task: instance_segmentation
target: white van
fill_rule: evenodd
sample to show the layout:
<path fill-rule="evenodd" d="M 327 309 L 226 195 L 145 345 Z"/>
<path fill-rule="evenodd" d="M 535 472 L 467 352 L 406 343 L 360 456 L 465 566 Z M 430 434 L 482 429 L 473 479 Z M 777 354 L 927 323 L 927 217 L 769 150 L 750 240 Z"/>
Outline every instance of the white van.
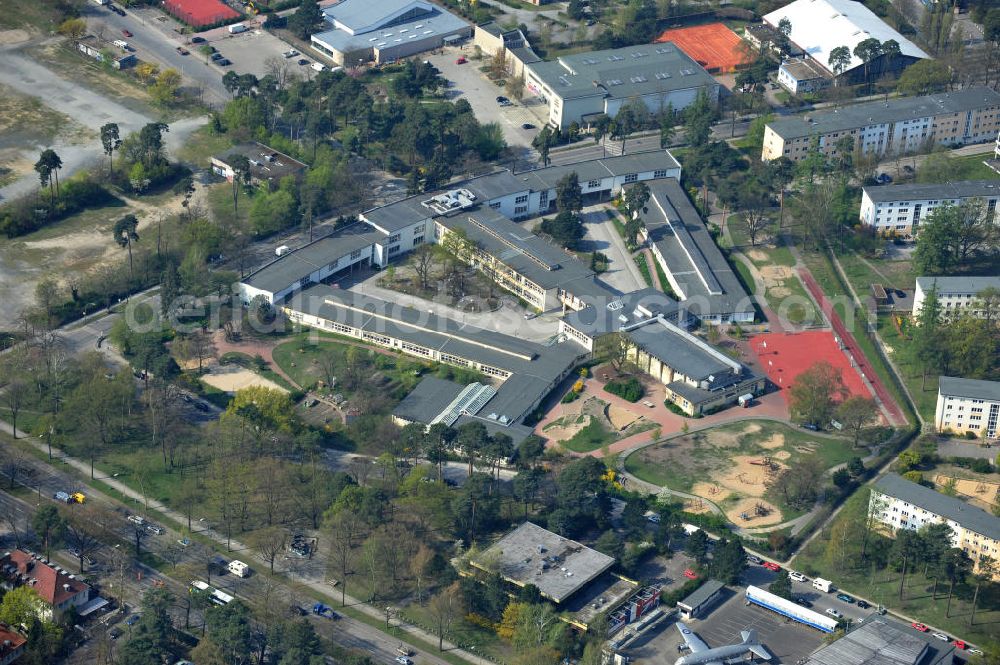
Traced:
<path fill-rule="evenodd" d="M 238 560 L 229 561 L 228 568 L 229 572 L 241 578 L 247 578 L 250 574 L 250 567 L 244 562 Z"/>
<path fill-rule="evenodd" d="M 113 40 L 113 45 L 123 50 L 129 50 L 129 46 L 127 42 L 123 40 Z"/>
<path fill-rule="evenodd" d="M 241 23 L 240 24 L 236 24 L 228 26 L 228 32 L 231 34 L 238 34 L 247 31 L 248 27 Z"/>
<path fill-rule="evenodd" d="M 814 578 L 812 586 L 815 588 L 825 593 L 829 593 L 833 587 L 831 581 L 821 578 Z"/>
<path fill-rule="evenodd" d="M 322 72 L 326 70 L 326 67 L 321 63 L 315 62 L 311 64 L 311 68 L 316 71 L 318 72 Z"/>

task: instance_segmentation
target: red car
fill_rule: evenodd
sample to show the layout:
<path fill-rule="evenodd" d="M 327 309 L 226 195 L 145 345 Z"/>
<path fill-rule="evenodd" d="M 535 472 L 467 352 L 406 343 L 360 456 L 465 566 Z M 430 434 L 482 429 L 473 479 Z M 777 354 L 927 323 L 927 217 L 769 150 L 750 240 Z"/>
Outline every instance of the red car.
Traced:
<path fill-rule="evenodd" d="M 925 624 L 917 622 L 914 622 L 910 625 L 915 629 L 921 632 L 928 632 L 929 628 Z"/>
<path fill-rule="evenodd" d="M 461 56 L 456 60 L 456 64 L 460 65 L 468 62 L 466 57 L 465 56 Z"/>
<path fill-rule="evenodd" d="M 968 645 L 962 640 L 954 640 L 952 643 L 956 648 L 960 650 L 964 650 L 967 649 Z"/>
<path fill-rule="evenodd" d="M 781 567 L 777 564 L 772 562 L 766 561 L 761 565 L 768 569 L 776 572 L 781 570 Z"/>
<path fill-rule="evenodd" d="M 683 574 L 689 579 L 693 580 L 698 578 L 697 574 L 695 573 L 690 569 L 686 569 Z"/>
<path fill-rule="evenodd" d="M 133 33 L 126 29 L 122 29 L 122 32 L 121 30 L 123 36 L 128 38 L 133 36 Z"/>

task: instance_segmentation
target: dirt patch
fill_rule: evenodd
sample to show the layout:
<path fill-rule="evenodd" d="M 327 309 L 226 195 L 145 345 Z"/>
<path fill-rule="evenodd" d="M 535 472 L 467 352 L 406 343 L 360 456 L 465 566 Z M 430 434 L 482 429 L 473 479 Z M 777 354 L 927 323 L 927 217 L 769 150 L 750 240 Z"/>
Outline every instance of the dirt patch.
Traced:
<path fill-rule="evenodd" d="M 774 433 L 771 437 L 758 443 L 759 446 L 765 449 L 777 449 L 782 448 L 785 444 L 785 438 L 783 434 L 779 433 Z M 787 451 L 782 459 L 786 459 L 791 456 Z"/>
<path fill-rule="evenodd" d="M 791 295 L 792 292 L 791 289 L 781 286 L 775 286 L 768 289 L 768 295 L 777 298 L 785 298 Z"/>
<path fill-rule="evenodd" d="M 548 440 L 559 442 L 569 440 L 588 425 L 589 425 L 593 416 L 580 414 L 574 420 L 564 417 L 545 426 L 542 431 Z"/>
<path fill-rule="evenodd" d="M 780 460 L 788 460 L 791 456 L 791 452 L 783 450 L 776 452 L 773 456 L 774 458 Z"/>
<path fill-rule="evenodd" d="M 746 254 L 752 261 L 757 262 L 764 262 L 768 260 L 767 254 L 761 250 L 757 249 L 753 249 L 746 252 Z"/>
<path fill-rule="evenodd" d="M 30 34 L 25 30 L 19 29 L 1 30 L 0 33 L 0 45 L 13 45 L 25 42 L 30 39 Z"/>
<path fill-rule="evenodd" d="M 700 499 L 688 499 L 683 502 L 683 511 L 696 514 L 702 514 L 711 512 L 711 504 L 699 498 Z M 667 500 L 675 500 L 675 498 L 668 496 Z"/>
<path fill-rule="evenodd" d="M 622 431 L 641 417 L 631 410 L 613 405 L 608 408 L 608 419 L 615 431 Z"/>
<path fill-rule="evenodd" d="M 757 527 L 780 523 L 782 519 L 782 514 L 773 504 L 759 498 L 747 497 L 736 502 L 726 509 L 726 516 L 733 523 L 742 527 Z"/>
<path fill-rule="evenodd" d="M 761 430 L 760 424 L 750 423 L 743 429 L 739 431 L 724 431 L 718 430 L 708 432 L 707 437 L 708 443 L 714 446 L 722 448 L 738 447 L 740 440 L 744 435 L 755 434 Z"/>
<path fill-rule="evenodd" d="M 763 461 L 761 455 L 754 456 L 738 456 L 731 458 L 734 464 L 724 475 L 720 475 L 717 482 L 721 486 L 729 489 L 738 494 L 747 496 L 758 497 L 763 496 L 766 491 L 766 482 L 768 478 L 768 467 L 751 463 Z M 787 465 L 771 460 L 777 469 L 771 473 L 779 472 Z"/>
<path fill-rule="evenodd" d="M 231 366 L 215 366 L 210 373 L 200 378 L 203 382 L 220 390 L 231 393 L 252 386 L 264 387 L 284 392 L 288 392 L 285 388 L 244 368 L 230 365 Z"/>
<path fill-rule="evenodd" d="M 732 493 L 729 489 L 723 487 L 716 483 L 698 482 L 692 488 L 692 493 L 698 496 L 706 498 L 717 503 L 730 497 Z"/>
<path fill-rule="evenodd" d="M 988 510 L 991 506 L 1000 505 L 1000 483 L 987 481 L 957 478 L 939 473 L 934 480 L 940 492 L 950 481 L 954 481 L 954 489 L 957 494 L 968 499 L 982 507 Z"/>
<path fill-rule="evenodd" d="M 776 286 L 783 286 L 785 280 L 789 279 L 793 276 L 792 269 L 786 266 L 765 266 L 759 269 L 765 285 L 769 288 Z"/>

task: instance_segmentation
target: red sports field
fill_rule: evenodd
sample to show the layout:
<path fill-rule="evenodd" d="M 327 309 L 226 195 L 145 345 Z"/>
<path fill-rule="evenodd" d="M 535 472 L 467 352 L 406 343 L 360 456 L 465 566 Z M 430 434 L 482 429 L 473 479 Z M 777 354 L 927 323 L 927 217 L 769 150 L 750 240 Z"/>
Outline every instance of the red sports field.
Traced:
<path fill-rule="evenodd" d="M 818 361 L 826 361 L 838 369 L 850 394 L 871 398 L 871 394 L 862 381 L 857 368 L 852 366 L 847 354 L 839 348 L 832 331 L 806 331 L 795 333 L 772 333 L 756 335 L 749 340 L 752 351 L 758 356 L 760 366 L 775 385 L 784 389 L 790 388 L 797 376 Z M 787 402 L 787 390 L 783 392 Z"/>
<path fill-rule="evenodd" d="M 741 38 L 721 22 L 702 25 L 666 30 L 657 38 L 655 42 L 673 42 L 685 53 L 696 61 L 710 73 L 727 73 L 735 71 L 748 60 L 740 48 Z"/>
<path fill-rule="evenodd" d="M 165 0 L 164 5 L 166 11 L 193 27 L 200 27 L 213 25 L 240 18 L 240 14 L 218 0 Z"/>

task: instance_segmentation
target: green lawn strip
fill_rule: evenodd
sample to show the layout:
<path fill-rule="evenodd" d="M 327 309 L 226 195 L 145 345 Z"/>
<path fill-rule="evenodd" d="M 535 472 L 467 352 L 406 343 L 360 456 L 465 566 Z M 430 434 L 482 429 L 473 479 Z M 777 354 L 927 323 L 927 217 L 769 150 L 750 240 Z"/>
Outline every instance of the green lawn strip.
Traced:
<path fill-rule="evenodd" d="M 639 253 L 633 257 L 646 285 L 652 287 L 653 283 L 647 262 L 646 257 L 644 253 Z"/>
<path fill-rule="evenodd" d="M 771 287 L 767 292 L 767 299 L 770 306 L 774 311 L 787 317 L 792 323 L 799 324 L 811 322 L 817 324 L 821 322 L 821 318 L 805 288 L 798 276 L 794 274 L 783 280 L 783 284 L 779 287 Z M 785 288 L 790 292 L 787 296 L 779 297 L 774 294 L 774 288 Z M 784 305 L 786 300 L 790 301 Z"/>
<path fill-rule="evenodd" d="M 907 388 L 916 405 L 918 411 L 925 421 L 933 421 L 936 407 L 938 379 L 938 374 L 927 373 L 926 381 L 922 380 L 919 368 L 914 367 L 912 362 L 908 357 L 907 348 L 911 341 L 900 336 L 895 327 L 890 314 L 878 316 L 878 326 L 879 334 L 885 344 L 891 351 L 892 359 L 898 371 L 900 378 Z"/>
<path fill-rule="evenodd" d="M 750 295 L 756 295 L 757 293 L 755 281 L 749 267 L 742 261 L 737 259 L 732 259 L 731 261 L 744 287 Z"/>
<path fill-rule="evenodd" d="M 608 217 L 612 222 L 614 227 L 623 240 L 626 238 L 626 234 L 625 227 L 618 213 L 614 209 L 608 208 L 605 211 Z"/>
<path fill-rule="evenodd" d="M 233 144 L 231 135 L 216 133 L 209 124 L 192 132 L 185 144 L 173 154 L 175 158 L 186 163 L 191 167 L 204 168 L 212 156 L 226 154 Z"/>
<path fill-rule="evenodd" d="M 562 447 L 575 452 L 585 453 L 600 449 L 603 446 L 609 444 L 614 440 L 614 436 L 606 430 L 598 420 L 592 418 L 590 423 L 583 428 L 568 440 L 561 442 Z"/>
<path fill-rule="evenodd" d="M 982 154 L 956 157 L 951 160 L 953 181 L 972 180 L 998 180 L 998 174 L 982 162 L 992 156 L 988 153 L 980 153 Z"/>
<path fill-rule="evenodd" d="M 934 580 L 924 576 L 922 566 L 918 565 L 907 573 L 903 600 L 899 599 L 900 574 L 891 568 L 874 572 L 868 565 L 861 569 L 855 567 L 839 568 L 832 565 L 827 556 L 831 531 L 843 518 L 843 512 L 793 560 L 792 568 L 813 576 L 818 575 L 833 580 L 838 587 L 861 596 L 874 603 L 884 605 L 891 610 L 942 629 L 951 635 L 979 644 L 995 637 L 995 628 L 1000 619 L 1000 585 L 984 585 L 979 599 L 975 625 L 969 627 L 968 620 L 971 613 L 974 582 L 956 585 L 955 596 L 952 601 L 951 616 L 945 617 L 948 583 L 942 580 L 938 585 L 937 600 L 930 598 Z M 867 501 L 868 492 L 860 491 L 847 502 Z"/>
<path fill-rule="evenodd" d="M 233 208 L 233 189 L 231 184 L 226 182 L 209 185 L 206 189 L 206 197 L 212 216 L 220 226 L 233 225 L 243 228 L 248 228 L 248 215 L 252 202 L 252 196 L 245 191 L 239 193 L 236 212 Z"/>
<path fill-rule="evenodd" d="M 664 293 L 677 300 L 679 300 L 673 291 L 665 272 L 659 262 L 654 257 L 653 264 Z"/>

